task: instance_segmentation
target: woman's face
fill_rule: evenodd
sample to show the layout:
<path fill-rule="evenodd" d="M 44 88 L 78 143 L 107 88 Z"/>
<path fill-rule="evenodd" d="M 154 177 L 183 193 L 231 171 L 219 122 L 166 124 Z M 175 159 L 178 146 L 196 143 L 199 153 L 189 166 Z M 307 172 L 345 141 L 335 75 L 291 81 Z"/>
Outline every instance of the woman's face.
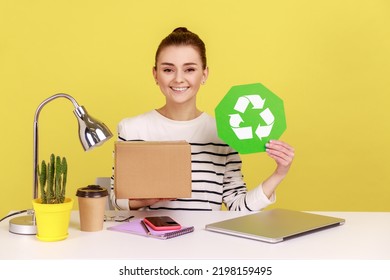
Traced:
<path fill-rule="evenodd" d="M 163 49 L 158 56 L 156 68 L 153 68 L 153 75 L 168 103 L 182 104 L 192 102 L 195 106 L 196 96 L 199 89 L 200 85 L 206 81 L 208 74 L 208 69 L 203 69 L 202 61 L 198 52 L 196 49 L 190 46 L 170 46 Z"/>

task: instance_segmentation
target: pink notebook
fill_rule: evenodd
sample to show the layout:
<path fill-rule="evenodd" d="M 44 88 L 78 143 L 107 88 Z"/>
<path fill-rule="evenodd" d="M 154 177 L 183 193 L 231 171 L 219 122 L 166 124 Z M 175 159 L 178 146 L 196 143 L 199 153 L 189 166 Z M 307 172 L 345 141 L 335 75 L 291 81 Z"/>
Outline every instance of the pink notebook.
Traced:
<path fill-rule="evenodd" d="M 168 239 L 183 235 L 194 231 L 194 226 L 183 227 L 179 230 L 157 231 L 153 230 L 153 229 L 146 225 L 145 225 L 149 230 L 149 234 L 142 223 L 142 219 L 138 218 L 128 222 L 124 222 L 114 226 L 108 227 L 107 230 L 117 231 L 122 232 L 135 234 L 150 237 L 161 239 Z"/>

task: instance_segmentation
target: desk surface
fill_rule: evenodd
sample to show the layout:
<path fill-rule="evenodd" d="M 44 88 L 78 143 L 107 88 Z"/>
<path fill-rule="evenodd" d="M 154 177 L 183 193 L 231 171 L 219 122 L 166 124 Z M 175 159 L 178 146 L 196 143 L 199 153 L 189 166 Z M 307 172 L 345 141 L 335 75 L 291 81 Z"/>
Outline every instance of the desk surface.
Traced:
<path fill-rule="evenodd" d="M 72 212 L 69 233 L 69 237 L 65 240 L 57 242 L 44 242 L 37 240 L 35 236 L 17 235 L 8 232 L 8 221 L 3 221 L 0 225 L 0 259 L 16 260 L 37 259 L 265 259 L 274 260 L 285 259 L 376 259 L 390 259 L 390 213 L 374 212 L 312 212 L 320 214 L 338 217 L 346 219 L 346 223 L 341 226 L 317 232 L 275 244 L 270 244 L 208 231 L 204 229 L 206 224 L 244 215 L 242 212 L 215 211 L 211 212 L 173 211 L 161 211 L 157 213 L 171 216 L 183 225 L 195 225 L 195 232 L 167 240 L 162 240 L 106 230 L 107 227 L 118 223 L 105 221 L 104 230 L 97 232 L 83 232 L 79 230 L 79 220 L 78 211 Z M 132 212 L 114 212 L 123 215 L 133 215 L 137 217 L 144 217 L 151 212 L 130 211 Z"/>

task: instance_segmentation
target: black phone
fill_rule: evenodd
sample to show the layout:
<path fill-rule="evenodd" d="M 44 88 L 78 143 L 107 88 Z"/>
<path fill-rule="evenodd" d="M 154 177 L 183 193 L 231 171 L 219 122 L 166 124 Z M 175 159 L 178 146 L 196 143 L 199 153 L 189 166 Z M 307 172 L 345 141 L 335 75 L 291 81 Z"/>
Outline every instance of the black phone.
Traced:
<path fill-rule="evenodd" d="M 154 230 L 158 231 L 167 230 L 176 230 L 181 229 L 181 225 L 171 218 L 172 217 L 166 216 L 149 216 L 151 217 L 146 217 L 142 220 Z"/>

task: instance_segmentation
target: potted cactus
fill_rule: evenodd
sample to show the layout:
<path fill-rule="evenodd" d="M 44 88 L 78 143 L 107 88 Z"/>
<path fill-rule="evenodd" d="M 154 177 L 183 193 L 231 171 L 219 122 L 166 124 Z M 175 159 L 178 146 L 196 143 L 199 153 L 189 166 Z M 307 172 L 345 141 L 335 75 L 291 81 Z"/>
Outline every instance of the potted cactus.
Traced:
<path fill-rule="evenodd" d="M 38 175 L 40 187 L 41 197 L 41 203 L 46 204 L 53 204 L 64 203 L 65 199 L 66 186 L 67 178 L 67 162 L 65 157 L 61 158 L 60 156 L 55 157 L 55 155 L 51 153 L 50 162 L 46 165 L 44 159 L 41 164 L 41 169 L 38 168 Z"/>
<path fill-rule="evenodd" d="M 43 160 L 39 169 L 38 167 L 38 176 L 40 188 L 40 198 L 32 200 L 35 213 L 37 225 L 37 239 L 44 241 L 56 241 L 66 239 L 68 235 L 68 230 L 70 218 L 70 214 L 73 207 L 73 198 L 66 198 L 66 192 L 67 174 L 68 168 L 66 158 L 51 154 L 49 163 L 47 163 Z"/>

